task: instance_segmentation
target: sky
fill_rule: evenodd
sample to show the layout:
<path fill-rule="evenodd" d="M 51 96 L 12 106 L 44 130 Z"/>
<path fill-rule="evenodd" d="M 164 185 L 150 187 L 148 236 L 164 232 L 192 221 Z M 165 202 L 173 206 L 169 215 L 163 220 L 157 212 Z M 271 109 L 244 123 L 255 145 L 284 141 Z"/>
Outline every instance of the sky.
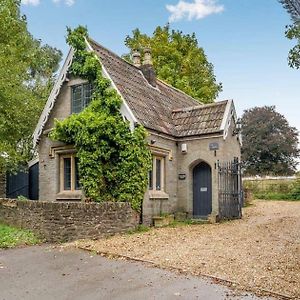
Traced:
<path fill-rule="evenodd" d="M 284 35 L 286 25 L 291 23 L 289 15 L 277 0 L 22 0 L 21 12 L 27 16 L 29 31 L 43 42 L 62 50 L 65 57 L 68 49 L 65 41 L 66 27 L 75 27 L 80 24 L 88 27 L 89 35 L 104 46 L 121 55 L 127 52 L 124 42 L 125 37 L 136 28 L 150 35 L 158 25 L 164 26 L 169 21 L 172 29 L 180 30 L 186 33 L 195 32 L 200 46 L 204 48 L 209 61 L 213 64 L 217 81 L 223 83 L 223 91 L 219 96 L 218 100 L 233 99 L 239 116 L 247 109 L 257 106 L 275 105 L 277 110 L 287 118 L 290 124 L 300 130 L 300 103 L 299 99 L 300 77 L 300 70 L 291 69 L 288 65 L 287 58 L 289 49 L 294 46 L 295 42 L 289 41 Z"/>

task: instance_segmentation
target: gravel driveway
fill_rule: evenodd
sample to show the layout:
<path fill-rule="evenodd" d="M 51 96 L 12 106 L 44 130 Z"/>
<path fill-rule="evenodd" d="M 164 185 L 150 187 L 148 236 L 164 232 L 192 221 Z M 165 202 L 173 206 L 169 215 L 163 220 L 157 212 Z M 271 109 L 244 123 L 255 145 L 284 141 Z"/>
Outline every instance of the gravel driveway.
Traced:
<path fill-rule="evenodd" d="M 192 225 L 173 228 L 169 227 L 158 229 L 153 229 L 148 232 L 129 235 L 122 235 L 96 241 L 82 241 L 76 242 L 76 246 L 104 253 L 126 256 L 131 258 L 144 260 L 153 262 L 157 266 L 168 268 L 178 268 L 188 273 L 196 275 L 208 275 L 218 277 L 236 283 L 239 288 L 257 292 L 265 290 L 300 299 L 300 202 L 262 201 L 256 201 L 254 205 L 245 209 L 243 219 L 219 224 Z"/>

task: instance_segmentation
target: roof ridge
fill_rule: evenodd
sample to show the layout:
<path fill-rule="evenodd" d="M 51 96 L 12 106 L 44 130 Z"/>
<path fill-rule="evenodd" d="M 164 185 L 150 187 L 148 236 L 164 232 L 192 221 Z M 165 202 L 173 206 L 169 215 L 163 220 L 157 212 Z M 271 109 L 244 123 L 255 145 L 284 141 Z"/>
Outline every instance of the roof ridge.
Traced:
<path fill-rule="evenodd" d="M 97 45 L 97 46 L 102 48 L 114 56 L 118 59 L 119 59 L 136 69 L 136 70 L 141 71 L 141 69 L 137 67 L 133 64 L 127 61 L 123 58 L 111 50 L 107 48 L 90 37 L 88 37 L 88 40 Z M 183 91 L 175 87 L 161 79 L 157 77 L 156 76 L 156 80 L 160 82 L 170 88 L 188 97 L 194 101 L 199 103 L 203 105 L 205 105 L 204 103 L 200 102 L 198 101 L 200 101 L 189 95 Z"/>
<path fill-rule="evenodd" d="M 111 54 L 118 59 L 124 62 L 137 70 L 141 70 L 133 64 L 129 62 L 123 58 L 122 57 L 111 50 L 107 48 L 90 37 L 88 37 L 88 41 L 93 43 L 97 45 L 99 47 L 103 49 Z M 96 50 L 94 49 L 93 49 L 94 51 Z"/>
<path fill-rule="evenodd" d="M 225 100 L 219 101 L 212 103 L 199 105 L 197 106 L 191 106 L 178 109 L 173 110 L 172 113 L 186 112 L 199 109 L 205 108 L 213 106 L 222 105 L 227 102 L 231 100 L 229 99 Z"/>

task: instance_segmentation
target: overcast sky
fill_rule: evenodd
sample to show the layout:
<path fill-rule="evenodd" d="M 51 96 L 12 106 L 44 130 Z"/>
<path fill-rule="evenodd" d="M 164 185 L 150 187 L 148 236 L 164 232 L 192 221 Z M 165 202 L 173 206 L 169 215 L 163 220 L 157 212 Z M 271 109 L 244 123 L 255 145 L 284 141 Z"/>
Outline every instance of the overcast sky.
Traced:
<path fill-rule="evenodd" d="M 256 106 L 275 105 L 278 111 L 286 117 L 292 126 L 296 126 L 300 130 L 299 104 L 300 70 L 294 70 L 288 67 L 287 62 L 288 50 L 295 44 L 284 37 L 285 26 L 291 22 L 289 16 L 277 0 L 166 0 L 22 0 L 22 11 L 27 17 L 30 32 L 36 37 L 47 43 L 60 49 L 66 54 L 68 48 L 65 42 L 66 26 L 74 27 L 80 24 L 87 26 L 91 37 L 120 55 L 128 51 L 124 45 L 124 38 L 136 27 L 149 34 L 153 32 L 155 27 L 170 22 L 172 28 L 181 30 L 185 33 L 195 32 L 200 45 L 204 48 L 210 62 L 214 64 L 217 80 L 223 83 L 223 90 L 218 99 L 234 99 L 239 116 L 246 109 Z"/>

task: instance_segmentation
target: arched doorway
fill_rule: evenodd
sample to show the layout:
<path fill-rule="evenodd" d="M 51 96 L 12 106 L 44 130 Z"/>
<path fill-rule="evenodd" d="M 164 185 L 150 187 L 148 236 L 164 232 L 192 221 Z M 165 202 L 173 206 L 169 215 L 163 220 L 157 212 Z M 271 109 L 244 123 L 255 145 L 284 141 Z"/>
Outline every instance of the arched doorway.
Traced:
<path fill-rule="evenodd" d="M 212 183 L 211 168 L 206 162 L 202 162 L 194 167 L 193 172 L 193 214 L 194 218 L 198 218 L 205 217 L 212 212 Z"/>

